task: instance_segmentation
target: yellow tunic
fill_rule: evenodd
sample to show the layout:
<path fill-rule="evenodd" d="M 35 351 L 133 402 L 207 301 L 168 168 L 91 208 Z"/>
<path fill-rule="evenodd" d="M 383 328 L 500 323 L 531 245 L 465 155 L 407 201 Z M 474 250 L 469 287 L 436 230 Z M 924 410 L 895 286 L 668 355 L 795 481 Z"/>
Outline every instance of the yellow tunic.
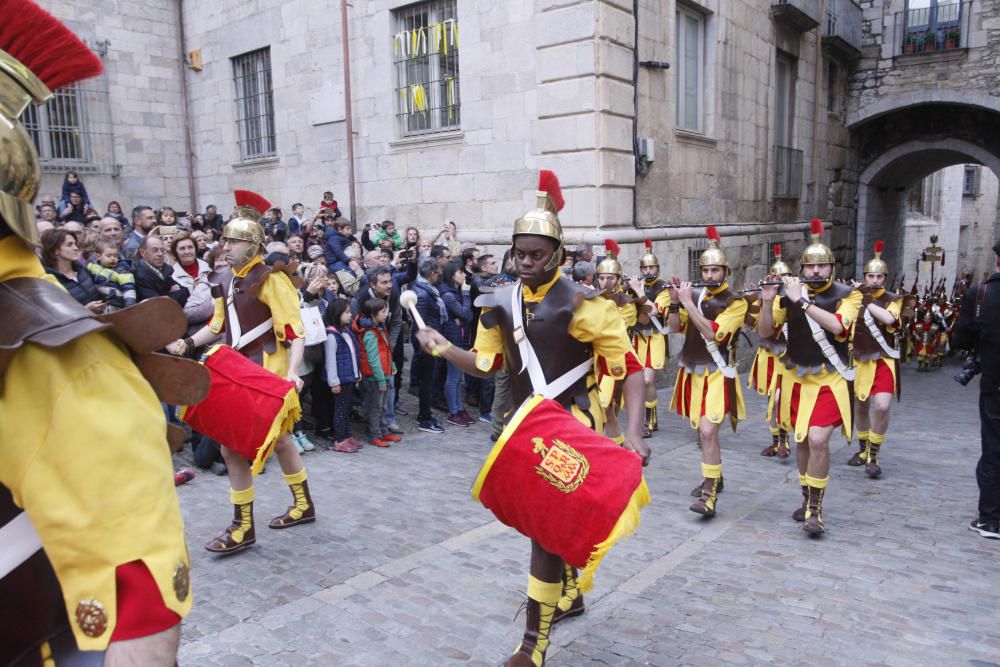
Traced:
<path fill-rule="evenodd" d="M 678 373 L 671 401 L 670 409 L 688 418 L 692 428 L 697 429 L 702 415 L 713 423 L 720 424 L 728 412 L 726 408 L 726 379 L 720 370 L 711 371 L 706 368 L 697 374 L 681 365 L 678 369 Z M 715 341 L 719 343 L 736 336 L 743 324 L 748 305 L 744 299 L 737 298 L 714 320 L 717 325 Z M 738 375 L 733 379 L 736 404 L 736 415 L 733 424 L 746 418 L 745 406 Z M 688 316 L 685 309 L 681 309 L 678 314 L 681 322 L 680 332 L 685 334 L 688 324 Z M 708 296 L 713 296 L 729 288 L 726 283 L 714 290 L 710 290 Z M 690 400 L 688 400 L 686 387 L 690 383 Z"/>
<path fill-rule="evenodd" d="M 28 343 L 14 354 L 0 390 L 0 482 L 9 488 L 16 504 L 25 510 L 39 536 L 59 580 L 77 644 L 81 650 L 104 650 L 116 625 L 116 567 L 135 560 L 143 560 L 152 575 L 167 607 L 182 617 L 189 612 L 193 600 L 187 588 L 174 584 L 175 570 L 186 577 L 189 562 L 177 496 L 174 490 L 164 411 L 152 388 L 135 366 L 127 349 L 108 333 L 91 333 L 56 349 Z M 44 277 L 43 269 L 30 249 L 15 236 L 0 240 L 0 282 L 19 277 Z M 107 618 L 106 631 L 95 637 L 86 636 L 75 622 L 77 605 L 88 598 L 101 603 Z"/>
<path fill-rule="evenodd" d="M 856 365 L 854 386 L 855 396 L 861 401 L 865 401 L 869 398 L 876 374 L 877 364 L 880 359 L 872 359 L 870 360 L 857 360 Z M 902 298 L 890 303 L 886 309 L 895 319 L 895 323 L 885 328 L 890 333 L 895 333 L 899 325 L 902 306 Z M 894 388 L 898 386 L 899 379 L 896 374 L 896 364 L 893 359 L 883 356 L 882 358 L 893 376 Z M 862 318 L 860 326 L 866 326 Z M 877 292 L 874 297 L 880 296 L 882 292 Z M 863 308 L 858 318 L 863 317 Z"/>
<path fill-rule="evenodd" d="M 606 410 L 611 406 L 614 400 L 615 390 L 620 378 L 617 379 L 609 375 L 605 375 L 600 378 L 599 389 L 600 403 L 602 408 Z M 616 308 L 626 328 L 626 331 L 634 327 L 637 321 L 637 309 L 635 303 L 627 303 L 622 306 Z M 620 394 L 618 404 L 621 405 L 623 398 Z M 595 356 L 595 366 L 599 363 L 599 359 Z"/>
<path fill-rule="evenodd" d="M 264 280 L 258 292 L 258 299 L 270 309 L 275 335 L 279 344 L 273 354 L 264 352 L 263 367 L 283 378 L 288 375 L 289 355 L 287 347 L 283 343 L 286 339 L 287 328 L 294 332 L 295 337 L 305 337 L 305 329 L 301 320 L 299 294 L 287 275 L 281 271 L 273 271 Z M 212 332 L 218 334 L 225 330 L 226 308 L 224 299 L 220 297 L 215 300 L 215 312 L 208 326 Z M 255 266 L 263 262 L 262 257 L 257 256 L 234 274 L 238 277 L 244 277 Z"/>
<path fill-rule="evenodd" d="M 595 353 L 595 368 L 587 384 L 594 387 L 589 393 L 592 414 L 595 431 L 603 432 L 605 417 L 600 405 L 596 374 L 602 361 L 614 379 L 621 380 L 626 377 L 626 357 L 632 350 L 623 319 L 615 305 L 606 299 L 594 298 L 583 301 L 575 311 L 568 332 L 575 339 L 592 345 Z M 499 327 L 487 328 L 480 323 L 473 348 L 477 355 L 476 366 L 484 372 L 493 368 L 504 353 L 503 335 Z M 524 301 L 538 304 L 562 275 L 558 272 L 553 280 L 534 291 L 523 285 L 522 290 Z M 572 411 L 579 421 L 587 426 L 591 425 L 588 415 L 574 405 Z"/>
<path fill-rule="evenodd" d="M 666 337 L 655 330 L 647 335 L 637 331 L 633 333 L 633 346 L 640 364 L 647 368 L 659 370 L 664 368 L 667 355 Z M 652 304 L 653 310 L 651 314 L 661 318 L 664 311 L 669 304 L 669 291 L 665 288 L 656 298 Z M 665 303 L 661 301 L 665 298 Z"/>
<path fill-rule="evenodd" d="M 748 375 L 748 389 L 754 389 L 759 394 L 763 396 L 767 395 L 773 390 L 774 384 L 774 377 L 777 373 L 779 363 L 778 359 L 773 352 L 763 347 L 758 347 Z M 771 375 L 767 374 L 770 367 Z"/>
<path fill-rule="evenodd" d="M 778 407 L 778 423 L 781 428 L 794 433 L 796 442 L 805 442 L 808 432 L 810 419 L 822 387 L 829 387 L 836 401 L 842 421 L 842 431 L 849 440 L 852 430 L 851 407 L 852 399 L 847 381 L 837 372 L 824 369 L 817 373 L 808 373 L 801 377 L 781 364 L 773 382 L 780 383 L 781 390 L 778 394 L 778 406 L 775 405 L 775 393 L 771 394 L 768 410 L 768 420 Z M 839 302 L 836 313 L 839 317 L 845 330 L 834 338 L 841 342 L 851 338 L 863 297 L 859 291 L 854 290 Z M 784 324 L 787 314 L 786 309 L 780 305 L 781 300 L 776 298 L 772 305 L 773 326 L 776 330 Z M 798 385 L 798 402 L 795 424 L 791 420 L 791 403 Z M 809 288 L 810 297 L 819 292 Z"/>

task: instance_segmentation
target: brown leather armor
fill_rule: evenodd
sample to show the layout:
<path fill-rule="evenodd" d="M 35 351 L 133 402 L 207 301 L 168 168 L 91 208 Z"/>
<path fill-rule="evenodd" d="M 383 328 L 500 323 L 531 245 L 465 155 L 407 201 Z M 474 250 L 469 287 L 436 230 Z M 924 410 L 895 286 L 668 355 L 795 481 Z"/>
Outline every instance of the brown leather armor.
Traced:
<path fill-rule="evenodd" d="M 707 368 L 711 372 L 717 370 L 717 366 L 709 353 L 702 335 L 695 325 L 689 320 L 686 329 L 684 344 L 678 358 L 679 362 L 688 372 L 699 374 Z M 701 312 L 707 318 L 713 321 L 740 296 L 727 288 L 705 300 L 701 303 Z M 728 360 L 730 355 L 730 347 L 732 343 L 732 337 L 724 342 L 717 342 L 718 349 L 723 359 Z"/>
<path fill-rule="evenodd" d="M 813 338 L 812 332 L 806 319 L 807 316 L 798 303 L 793 304 L 787 296 L 782 296 L 780 303 L 787 311 L 788 339 L 786 353 L 782 359 L 787 369 L 797 369 L 798 374 L 817 373 L 824 368 L 832 372 L 837 369 L 830 366 L 820 347 Z M 833 282 L 830 287 L 812 296 L 813 307 L 818 307 L 831 313 L 835 313 L 841 300 L 845 298 L 853 291 L 853 287 L 841 283 Z M 824 330 L 824 333 L 843 363 L 847 366 L 850 346 L 848 340 L 838 341 L 832 333 Z"/>
<path fill-rule="evenodd" d="M 651 284 L 644 283 L 644 294 L 648 303 L 636 307 L 641 311 L 638 313 L 637 322 L 634 328 L 634 332 L 647 337 L 655 333 L 660 333 L 651 323 L 642 323 L 638 318 L 644 315 L 653 316 L 649 314 L 655 309 L 654 303 L 658 295 L 668 287 L 662 279 L 658 279 Z"/>
<path fill-rule="evenodd" d="M 219 282 L 212 287 L 213 297 L 223 298 L 226 303 L 225 312 L 226 323 L 225 332 L 226 345 L 233 346 L 235 342 L 232 338 L 232 329 L 228 307 L 229 289 L 233 288 L 233 300 L 242 333 L 247 333 L 270 318 L 271 312 L 267 305 L 260 301 L 257 295 L 261 285 L 274 269 L 262 263 L 256 265 L 243 277 L 234 277 L 230 270 L 219 271 L 217 277 Z M 271 328 L 239 350 L 241 354 L 258 364 L 263 364 L 263 353 L 273 354 L 277 348 L 277 340 L 274 330 Z"/>
<path fill-rule="evenodd" d="M 522 289 L 520 283 L 499 287 L 492 295 L 492 304 L 485 300 L 476 300 L 481 305 L 489 306 L 490 310 L 482 315 L 481 322 L 485 328 L 500 326 L 504 341 L 504 352 L 511 379 L 514 405 L 518 405 L 534 393 L 527 370 L 523 365 L 514 336 L 515 327 L 522 326 L 537 356 L 547 381 L 552 381 L 593 357 L 594 351 L 591 344 L 579 341 L 569 335 L 569 327 L 577 304 L 584 299 L 600 296 L 601 292 L 587 289 L 565 278 L 561 278 L 553 284 L 542 301 L 538 303 L 523 302 L 525 322 L 514 322 L 510 306 L 513 291 Z M 575 404 L 583 410 L 589 410 L 588 383 L 593 374 L 587 374 L 554 399 L 566 407 Z"/>
<path fill-rule="evenodd" d="M 854 354 L 857 359 L 863 361 L 873 360 L 886 356 L 884 352 L 869 330 L 863 319 L 864 308 L 859 313 L 858 322 L 855 327 L 853 342 Z M 901 296 L 885 290 L 879 297 L 872 299 L 872 303 L 884 308 L 888 308 L 890 304 L 900 300 Z M 894 347 L 895 334 L 889 332 L 886 325 L 882 324 L 878 319 L 872 318 L 887 344 Z"/>

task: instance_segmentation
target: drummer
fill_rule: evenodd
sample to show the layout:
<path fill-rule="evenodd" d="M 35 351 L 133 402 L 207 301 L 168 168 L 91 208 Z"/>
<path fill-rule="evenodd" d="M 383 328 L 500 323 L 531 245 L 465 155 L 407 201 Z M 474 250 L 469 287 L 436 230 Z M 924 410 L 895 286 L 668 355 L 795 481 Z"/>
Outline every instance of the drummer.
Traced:
<path fill-rule="evenodd" d="M 471 376 L 486 377 L 507 364 L 515 407 L 543 389 L 532 384 L 531 375 L 550 386 L 563 378 L 566 388 L 553 397 L 582 423 L 600 433 L 605 424 L 597 393 L 595 372 L 622 379 L 628 416 L 624 447 L 648 460 L 649 451 L 642 438 L 644 401 L 642 369 L 631 348 L 623 320 L 612 302 L 594 297 L 600 294 L 562 278 L 560 268 L 565 253 L 561 225 L 556 214 L 564 202 L 554 173 L 542 171 L 536 207 L 515 222 L 512 250 L 520 282 L 483 295 L 476 303 L 483 307 L 474 347 L 470 352 L 451 345 L 438 331 L 421 328 L 415 335 L 428 353 L 443 357 Z M 562 618 L 583 613 L 585 604 L 576 583 L 576 572 L 557 555 L 547 551 L 533 539 L 524 637 L 507 665 L 542 665 L 551 624 Z M 522 349 L 544 349 L 547 354 L 522 356 Z M 526 493 L 527 489 L 511 489 L 511 493 Z M 522 298 L 514 298 L 518 289 Z"/>
<path fill-rule="evenodd" d="M 286 273 L 267 266 L 263 261 L 264 233 L 259 220 L 271 204 L 260 196 L 246 191 L 236 191 L 237 215 L 225 225 L 222 238 L 225 255 L 231 270 L 221 271 L 220 284 L 214 287 L 215 313 L 209 324 L 188 338 L 175 342 L 169 350 L 178 354 L 184 354 L 211 341 L 221 332 L 226 332 L 226 343 L 267 370 L 295 385 L 297 391 L 301 390 L 303 383 L 298 374 L 304 350 L 304 327 L 300 318 L 298 293 Z M 241 455 L 223 445 L 221 449 L 228 468 L 234 516 L 232 524 L 205 546 L 208 551 L 221 554 L 232 554 L 256 543 L 253 513 L 254 489 L 251 467 Z M 278 436 L 274 448 L 294 501 L 284 514 L 271 520 L 269 528 L 280 529 L 315 521 L 315 511 L 308 487 L 307 474 L 289 429 Z M 233 405 L 228 417 L 233 416 L 250 407 Z M 299 410 L 296 396 L 294 406 L 288 406 L 293 422 Z M 261 442 L 260 447 L 264 459 L 268 453 L 270 442 Z M 253 470 L 259 470 L 264 461 L 256 459 Z"/>

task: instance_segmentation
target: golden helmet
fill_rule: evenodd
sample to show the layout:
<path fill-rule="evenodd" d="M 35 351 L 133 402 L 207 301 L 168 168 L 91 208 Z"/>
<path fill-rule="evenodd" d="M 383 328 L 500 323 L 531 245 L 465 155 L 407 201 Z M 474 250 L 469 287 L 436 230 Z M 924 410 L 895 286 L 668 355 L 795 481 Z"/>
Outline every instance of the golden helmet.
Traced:
<path fill-rule="evenodd" d="M 784 275 L 791 275 L 792 271 L 788 264 L 783 261 L 782 256 L 782 248 L 780 244 L 775 244 L 773 247 L 773 252 L 775 259 L 769 270 L 769 274 L 781 276 Z"/>
<path fill-rule="evenodd" d="M 714 266 L 722 266 L 729 270 L 729 264 L 725 254 L 720 247 L 721 238 L 715 226 L 709 226 L 706 231 L 707 236 L 709 240 L 707 249 L 700 254 L 698 263 L 699 267 Z"/>
<path fill-rule="evenodd" d="M 835 264 L 835 258 L 830 248 L 821 241 L 824 230 L 823 222 L 819 219 L 813 219 L 810 224 L 811 226 L 811 242 L 804 250 L 800 258 L 800 267 L 809 264 Z"/>
<path fill-rule="evenodd" d="M 881 258 L 881 254 L 884 249 L 884 242 L 879 240 L 874 243 L 874 258 L 870 260 L 865 264 L 864 273 L 888 274 L 888 267 L 886 262 Z"/>
<path fill-rule="evenodd" d="M 29 103 L 42 104 L 51 99 L 53 90 L 102 73 L 103 65 L 99 58 L 74 34 L 57 19 L 30 0 L 12 0 L 3 4 L 4 24 L 0 34 L 0 114 L 5 122 L 0 122 L 0 199 L 0 215 L 13 232 L 29 243 L 37 244 L 39 238 L 33 205 L 40 183 L 40 170 L 37 152 L 33 142 L 18 119 Z"/>
<path fill-rule="evenodd" d="M 236 201 L 236 216 L 225 224 L 222 233 L 222 238 L 247 241 L 254 245 L 263 247 L 265 239 L 265 233 L 260 221 L 263 215 L 271 206 L 268 201 L 258 194 L 244 190 L 236 190 L 234 193 Z"/>
<path fill-rule="evenodd" d="M 622 268 L 618 258 L 620 254 L 620 247 L 613 239 L 605 239 L 605 258 L 597 264 L 595 275 L 606 274 L 611 274 L 622 277 Z"/>
<path fill-rule="evenodd" d="M 643 241 L 646 251 L 640 259 L 639 266 L 642 267 L 655 267 L 659 268 L 658 258 L 653 253 L 653 243 L 651 239 L 645 239 Z"/>
<path fill-rule="evenodd" d="M 565 204 L 561 191 L 560 185 L 555 173 L 549 170 L 542 170 L 539 175 L 539 182 L 536 194 L 536 208 L 530 210 L 515 221 L 513 236 L 524 235 L 538 235 L 550 238 L 557 242 L 556 251 L 544 269 L 550 270 L 562 263 L 562 253 L 564 242 L 561 224 L 558 218 L 558 213 Z"/>

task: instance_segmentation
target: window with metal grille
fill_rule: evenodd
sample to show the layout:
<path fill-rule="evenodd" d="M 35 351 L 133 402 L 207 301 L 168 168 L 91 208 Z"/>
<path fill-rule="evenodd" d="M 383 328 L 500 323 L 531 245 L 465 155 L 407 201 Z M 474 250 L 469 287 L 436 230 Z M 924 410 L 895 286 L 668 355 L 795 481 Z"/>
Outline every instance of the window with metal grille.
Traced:
<path fill-rule="evenodd" d="M 411 136 L 452 130 L 460 128 L 459 39 L 456 5 L 456 0 L 433 0 L 398 9 L 394 13 L 396 32 L 392 43 L 396 80 L 395 102 L 400 136 Z"/>
<path fill-rule="evenodd" d="M 699 264 L 699 259 L 702 253 L 708 246 L 707 240 L 697 241 L 694 246 L 690 246 L 688 250 L 688 279 L 693 282 L 701 281 L 701 270 Z"/>
<path fill-rule="evenodd" d="M 81 104 L 78 83 L 55 91 L 52 99 L 43 106 L 28 105 L 21 117 L 22 123 L 35 145 L 41 162 L 58 162 L 67 164 L 86 163 L 90 157 L 86 140 L 84 110 Z"/>
<path fill-rule="evenodd" d="M 978 165 L 966 165 L 964 171 L 963 196 L 968 197 L 978 197 L 981 193 L 981 173 L 982 167 Z"/>
<path fill-rule="evenodd" d="M 238 138 L 241 154 L 241 160 L 245 161 L 274 156 L 276 152 L 272 79 L 269 46 L 265 48 L 240 55 L 232 58 L 237 114 Z"/>

